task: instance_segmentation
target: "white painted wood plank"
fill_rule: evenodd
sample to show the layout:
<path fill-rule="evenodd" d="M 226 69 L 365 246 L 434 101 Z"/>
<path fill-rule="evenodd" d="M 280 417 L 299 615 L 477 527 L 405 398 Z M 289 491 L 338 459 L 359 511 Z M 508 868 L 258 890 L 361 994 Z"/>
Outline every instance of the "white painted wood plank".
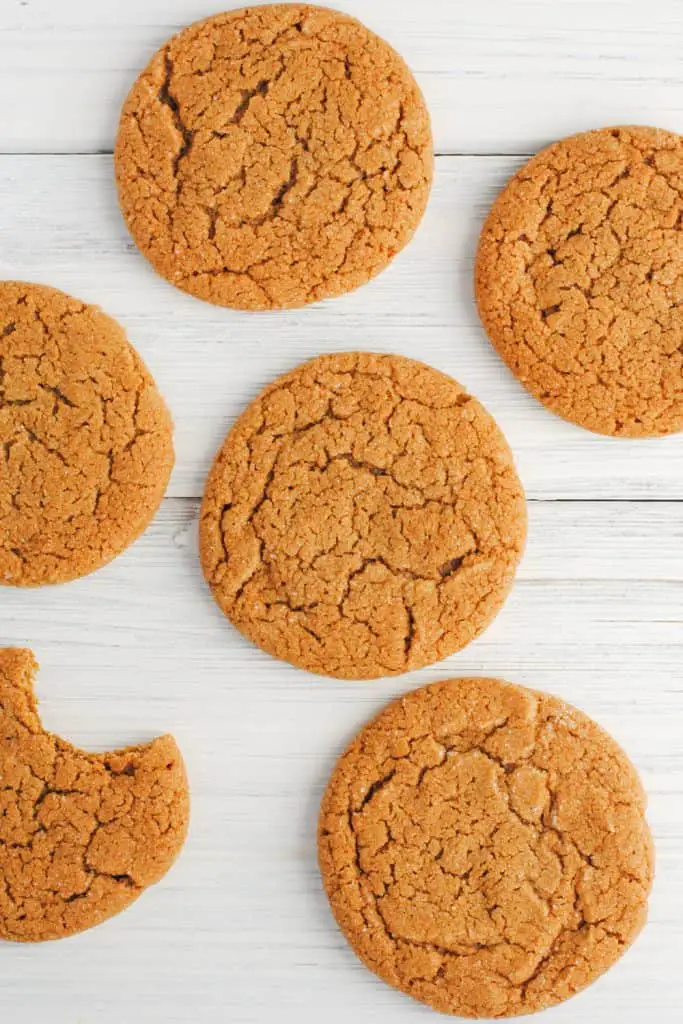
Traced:
<path fill-rule="evenodd" d="M 629 956 L 587 993 L 552 1012 L 557 1024 L 572 1024 L 581 1012 L 597 1024 L 678 1024 L 683 993 L 679 962 L 683 933 L 683 676 L 683 437 L 644 442 L 610 441 L 563 424 L 527 396 L 499 362 L 478 324 L 471 294 L 472 257 L 481 220 L 497 189 L 521 162 L 516 157 L 439 158 L 433 199 L 417 239 L 383 276 L 353 295 L 296 312 L 252 316 L 213 308 L 182 295 L 157 278 L 131 246 L 116 208 L 109 157 L 0 157 L 0 276 L 46 281 L 99 304 L 121 320 L 154 372 L 176 417 L 178 463 L 168 499 L 145 536 L 112 565 L 80 582 L 37 591 L 0 590 L 0 644 L 31 644 L 43 665 L 38 689 L 46 725 L 95 750 L 172 730 L 185 751 L 194 792 L 191 838 L 179 863 L 162 884 L 114 922 L 72 940 L 38 947 L 1 946 L 0 1009 L 13 1024 L 210 1024 L 296 1024 L 435 1021 L 433 1014 L 389 990 L 358 965 L 331 923 L 315 865 L 315 822 L 320 794 L 337 753 L 364 721 L 391 697 L 429 680 L 467 674 L 498 675 L 559 694 L 593 715 L 621 741 L 644 775 L 659 864 L 649 926 Z M 514 591 L 499 618 L 475 644 L 441 664 L 398 679 L 356 685 L 317 678 L 276 662 L 249 645 L 219 614 L 202 580 L 196 553 L 197 500 L 213 451 L 236 415 L 269 379 L 315 353 L 350 347 L 417 355 L 461 380 L 490 408 L 509 437 L 530 499 L 529 543 Z M 332 0 L 393 42 L 415 69 L 432 111 L 439 152 L 526 154 L 561 134 L 604 123 L 648 122 L 683 131 L 683 5 L 677 0 L 482 0 L 468 5 L 447 0 Z M 110 5 L 79 0 L 3 0 L 0 4 L 0 153 L 110 150 L 121 101 L 138 69 L 171 32 L 231 0 L 120 0 Z"/>
<path fill-rule="evenodd" d="M 514 590 L 498 620 L 474 645 L 447 661 L 410 677 L 406 682 L 457 672 L 525 672 L 525 681 L 537 686 L 550 674 L 567 687 L 593 694 L 593 683 L 585 684 L 585 675 L 597 669 L 608 674 L 602 698 L 620 708 L 626 688 L 634 698 L 642 684 L 643 658 L 654 672 L 665 673 L 667 687 L 683 691 L 680 669 L 683 647 L 683 512 L 679 502 L 530 502 L 529 507 L 529 538 Z M 277 697 L 278 703 L 309 698 L 316 677 L 295 671 L 258 652 L 225 623 L 204 586 L 197 554 L 198 500 L 167 499 L 146 535 L 115 562 L 89 577 L 66 586 L 35 590 L 1 589 L 0 644 L 36 643 L 74 676 L 70 684 L 88 701 L 97 698 L 99 686 L 124 687 L 127 700 L 164 703 L 169 673 L 178 660 L 186 657 L 199 677 L 227 668 L 220 689 L 239 695 L 251 667 L 277 688 L 283 673 L 288 683 Z M 142 648 L 152 674 L 143 694 L 129 675 L 138 665 Z M 346 686 L 338 691 L 354 702 L 374 686 Z M 98 690 L 92 693 L 93 670 L 98 663 Z M 119 712 L 136 721 L 124 703 Z M 174 682 L 181 696 L 185 682 Z"/>
<path fill-rule="evenodd" d="M 397 679 L 355 684 L 316 678 L 279 663 L 251 647 L 222 617 L 206 592 L 195 554 L 198 501 L 168 500 L 145 537 L 109 567 L 82 581 L 49 590 L 0 592 L 0 643 L 31 643 L 43 665 L 38 691 L 46 725 L 95 750 L 173 730 L 186 756 L 194 793 L 190 843 L 167 880 L 121 917 L 86 935 L 44 947 L 4 946 L 0 1001 L 14 1024 L 33 1024 L 47 1015 L 57 1024 L 149 1024 L 229 1021 L 250 1024 L 333 1022 L 430 1021 L 434 1016 L 384 987 L 358 965 L 331 923 L 315 865 L 315 823 L 319 798 L 336 755 L 361 724 L 391 697 L 426 681 L 455 675 L 495 674 L 554 692 L 580 706 L 613 732 L 638 765 L 650 796 L 650 819 L 657 843 L 658 873 L 649 926 L 627 959 L 589 992 L 553 1012 L 557 1024 L 571 1024 L 582 1011 L 599 1024 L 640 1024 L 644 1018 L 675 1024 L 680 1009 L 679 959 L 683 922 L 683 753 L 680 743 L 683 643 L 683 554 L 680 505 L 673 503 L 532 502 L 529 547 L 512 596 L 496 623 L 471 647 L 437 666 Z"/>
<path fill-rule="evenodd" d="M 648 3 L 599 0 L 483 0 L 467 5 L 449 0 L 423 0 L 419 3 L 391 0 L 334 0 L 337 7 L 359 17 L 398 48 L 413 69 L 423 89 L 433 117 L 438 152 L 527 153 L 561 135 L 608 123 L 651 123 L 683 131 L 680 53 L 683 47 L 683 10 L 678 0 L 652 0 Z M 46 152 L 111 150 L 122 100 L 135 77 L 155 49 L 177 30 L 196 19 L 238 4 L 208 0 L 119 0 L 115 5 L 74 0 L 3 0 L 0 40 L 0 93 L 3 97 L 1 151 Z"/>
<path fill-rule="evenodd" d="M 531 498 L 683 498 L 683 435 L 663 439 L 633 440 L 603 438 L 568 424 L 546 411 L 519 386 L 491 348 L 478 321 L 472 297 L 472 262 L 481 222 L 496 192 L 519 164 L 519 158 L 439 158 L 433 194 L 424 221 L 411 245 L 374 281 L 350 295 L 295 311 L 255 315 L 220 309 L 184 295 L 156 276 L 129 240 L 117 208 L 109 156 L 0 156 L 0 208 L 3 212 L 0 276 L 44 281 L 98 304 L 120 319 L 157 378 L 176 419 L 177 466 L 169 492 L 175 496 L 199 496 L 208 466 L 227 429 L 249 400 L 276 375 L 321 352 L 358 348 L 416 356 L 457 378 L 496 416 L 512 446 L 527 493 Z"/>
<path fill-rule="evenodd" d="M 439 675 L 469 672 L 523 673 L 532 686 L 550 675 L 590 696 L 594 684 L 585 680 L 597 670 L 607 674 L 601 699 L 620 708 L 626 692 L 635 699 L 643 683 L 644 660 L 653 672 L 665 674 L 667 687 L 683 691 L 680 669 L 683 656 L 683 513 L 680 503 L 620 502 L 532 502 L 529 506 L 529 539 L 515 587 L 500 616 L 475 644 L 440 665 L 410 675 L 404 686 Z M 260 673 L 276 687 L 287 677 L 277 703 L 311 698 L 311 686 L 323 686 L 315 677 L 293 670 L 259 652 L 224 622 L 203 581 L 197 555 L 198 500 L 167 499 L 146 535 L 122 556 L 96 574 L 66 586 L 33 590 L 3 588 L 0 644 L 37 642 L 72 673 L 80 696 L 93 698 L 92 670 L 99 661 L 99 687 L 122 685 L 128 701 L 157 701 L 163 709 L 170 671 L 186 657 L 198 677 L 226 670 L 220 690 L 240 695 L 250 672 Z M 143 694 L 129 675 L 138 664 L 142 648 L 152 674 Z M 339 688 L 353 702 L 375 688 L 370 684 Z M 124 666 L 124 679 L 118 684 L 116 674 Z M 185 682 L 175 681 L 181 695 Z M 123 703 L 120 714 L 131 714 Z"/>

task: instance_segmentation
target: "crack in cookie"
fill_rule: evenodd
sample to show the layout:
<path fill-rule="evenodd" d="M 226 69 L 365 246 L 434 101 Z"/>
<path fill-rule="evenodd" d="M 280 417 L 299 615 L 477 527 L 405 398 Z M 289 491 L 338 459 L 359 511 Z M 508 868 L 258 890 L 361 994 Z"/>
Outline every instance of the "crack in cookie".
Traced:
<path fill-rule="evenodd" d="M 172 736 L 161 737 L 148 744 L 102 754 L 88 754 L 42 729 L 33 692 L 33 677 L 37 667 L 30 650 L 0 649 L 0 938 L 26 942 L 61 938 L 95 926 L 130 905 L 144 889 L 160 880 L 173 863 L 185 840 L 189 816 L 189 797 L 182 757 Z"/>
<path fill-rule="evenodd" d="M 33 586 L 67 581 L 84 575 L 109 562 L 141 534 L 161 503 L 173 464 L 172 425 L 168 412 L 151 376 L 117 324 L 95 307 L 87 306 L 54 289 L 28 284 L 0 281 L 0 322 L 6 325 L 0 333 L 0 585 Z"/>
<path fill-rule="evenodd" d="M 635 437 L 663 435 L 683 430 L 683 137 L 660 130 L 634 127 L 598 130 L 562 140 L 537 155 L 512 178 L 494 204 L 482 232 L 476 264 L 476 294 L 482 322 L 494 346 L 524 386 L 555 413 L 590 430 L 609 435 Z"/>
<path fill-rule="evenodd" d="M 447 656 L 477 637 L 502 606 L 523 550 L 526 525 L 525 502 L 509 449 L 492 418 L 459 384 L 425 365 L 402 357 L 349 353 L 317 358 L 276 381 L 248 408 L 227 437 L 207 481 L 201 516 L 201 550 L 203 569 L 219 606 L 236 626 L 264 650 L 310 671 L 345 678 L 369 678 L 408 671 Z"/>
<path fill-rule="evenodd" d="M 329 9 L 299 4 L 276 4 L 228 12 L 188 27 L 157 53 L 133 87 L 122 112 L 114 157 L 121 209 L 136 244 L 160 274 L 180 288 L 215 304 L 250 309 L 295 307 L 354 289 L 381 271 L 408 242 L 424 213 L 432 178 L 433 158 L 429 118 L 421 93 L 403 60 L 384 42 L 351 17 Z"/>
<path fill-rule="evenodd" d="M 633 941 L 644 922 L 653 873 L 652 843 L 645 818 L 645 798 L 634 768 L 612 738 L 586 716 L 558 699 L 493 679 L 455 679 L 419 689 L 392 703 L 361 731 L 336 766 L 323 799 L 319 827 L 319 860 L 325 888 L 338 923 L 359 958 L 388 983 L 443 1012 L 468 1017 L 503 1017 L 538 1011 L 570 997 L 606 971 Z"/>

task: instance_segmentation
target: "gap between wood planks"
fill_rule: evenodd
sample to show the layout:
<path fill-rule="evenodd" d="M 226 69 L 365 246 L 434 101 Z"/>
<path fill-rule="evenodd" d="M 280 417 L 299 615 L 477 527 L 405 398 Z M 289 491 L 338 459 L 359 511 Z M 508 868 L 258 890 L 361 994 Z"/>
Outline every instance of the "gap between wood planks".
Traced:
<path fill-rule="evenodd" d="M 527 497 L 527 504 L 544 503 L 583 504 L 590 505 L 608 503 L 613 505 L 669 503 L 683 505 L 683 497 L 670 496 L 660 497 L 648 496 L 628 497 Z M 89 150 L 32 150 L 0 151 L 0 159 L 53 157 L 98 158 L 113 156 L 113 148 L 101 148 Z M 533 152 L 499 152 L 445 151 L 435 152 L 435 159 L 490 160 L 526 160 L 533 156 Z M 171 501 L 201 502 L 201 494 L 168 494 L 163 498 L 164 502 Z"/>
<path fill-rule="evenodd" d="M 43 156 L 47 157 L 66 156 L 83 157 L 98 156 L 113 156 L 113 147 L 88 150 L 56 149 L 47 150 L 39 149 L 6 150 L 0 149 L 0 158 L 11 157 L 36 157 Z M 433 153 L 435 159 L 445 158 L 482 159 L 499 159 L 503 158 L 527 160 L 534 156 L 536 151 L 519 152 L 507 151 L 494 152 L 490 151 L 484 152 L 464 150 L 452 151 L 444 150 Z"/>
<path fill-rule="evenodd" d="M 683 498 L 669 497 L 645 497 L 593 498 L 551 497 L 530 497 L 526 496 L 526 504 L 555 504 L 559 503 L 570 504 L 585 504 L 589 505 L 598 504 L 628 504 L 632 505 L 647 504 L 669 504 L 674 505 L 683 504 Z M 163 499 L 164 502 L 190 502 L 201 503 L 204 495 L 172 495 L 166 494 Z"/>

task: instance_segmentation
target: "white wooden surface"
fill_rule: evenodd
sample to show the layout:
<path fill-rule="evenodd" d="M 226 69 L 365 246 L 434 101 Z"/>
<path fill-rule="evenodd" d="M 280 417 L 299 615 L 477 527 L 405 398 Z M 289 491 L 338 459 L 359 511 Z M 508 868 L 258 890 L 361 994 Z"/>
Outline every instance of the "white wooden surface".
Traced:
<path fill-rule="evenodd" d="M 72 940 L 36 947 L 0 946 L 0 1016 L 15 1024 L 233 1024 L 426 1022 L 434 1015 L 388 989 L 357 964 L 331 922 L 315 868 L 315 821 L 321 789 L 337 754 L 361 723 L 390 697 L 429 680 L 460 674 L 495 674 L 556 692 L 592 714 L 621 740 L 644 775 L 659 868 L 649 926 L 628 956 L 589 992 L 547 1014 L 547 1021 L 569 1024 L 580 1014 L 596 1024 L 679 1024 L 683 1002 L 683 522 L 683 436 L 647 442 L 609 441 L 561 423 L 527 397 L 492 353 L 477 322 L 471 296 L 471 263 L 482 215 L 495 192 L 526 155 L 560 134 L 607 123 L 644 122 L 683 131 L 683 3 L 672 0 L 335 0 L 394 43 L 415 70 L 432 109 L 438 157 L 434 193 L 419 236 L 386 273 L 354 295 L 298 312 L 250 316 L 211 308 L 176 292 L 154 276 L 127 239 L 114 199 L 110 153 L 120 104 L 136 71 L 173 30 L 218 8 L 212 0 L 0 0 L 0 276 L 45 281 L 99 304 L 122 321 L 158 379 L 176 417 L 178 462 L 168 497 L 150 531 L 113 565 L 78 583 L 39 592 L 0 591 L 0 644 L 31 644 L 43 666 L 38 688 L 46 724 L 84 746 L 104 749 L 172 729 L 185 751 L 193 787 L 193 828 L 183 856 L 166 880 L 115 921 Z M 417 355 L 460 379 L 488 405 L 510 438 L 530 501 L 530 540 L 517 585 L 499 620 L 474 645 L 445 662 L 407 677 L 358 685 L 318 679 L 277 663 L 249 646 L 224 621 L 206 592 L 195 556 L 198 498 L 212 453 L 234 416 L 271 376 L 318 352 L 359 347 Z"/>

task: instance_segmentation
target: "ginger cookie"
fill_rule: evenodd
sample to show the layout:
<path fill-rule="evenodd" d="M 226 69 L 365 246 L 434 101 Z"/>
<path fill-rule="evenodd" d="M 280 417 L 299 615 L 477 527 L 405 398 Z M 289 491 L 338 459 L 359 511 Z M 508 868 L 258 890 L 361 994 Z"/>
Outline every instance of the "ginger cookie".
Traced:
<path fill-rule="evenodd" d="M 228 435 L 208 477 L 201 515 L 200 539 L 203 568 L 217 603 L 237 628 L 266 651 L 308 671 L 341 678 L 368 679 L 405 672 L 446 657 L 469 643 L 487 626 L 503 604 L 522 552 L 526 527 L 525 501 L 509 448 L 493 419 L 457 382 L 426 365 L 400 356 L 345 353 L 316 358 L 275 381 L 249 406 Z"/>
<path fill-rule="evenodd" d="M 429 117 L 421 92 L 401 56 L 354 18 L 330 9 L 302 4 L 272 4 L 231 11 L 191 25 L 168 42 L 153 58 L 137 80 L 123 108 L 114 154 L 120 205 L 133 240 L 159 274 L 184 291 L 217 305 L 254 310 L 296 307 L 353 290 L 378 274 L 409 241 L 424 212 L 432 180 L 433 156 Z"/>
<path fill-rule="evenodd" d="M 562 140 L 538 154 L 513 177 L 494 204 L 482 232 L 476 264 L 476 293 L 481 319 L 494 346 L 524 386 L 551 410 L 574 423 L 604 435 L 639 437 L 670 434 L 683 428 L 683 137 L 652 128 L 620 127 L 593 131 Z"/>
<path fill-rule="evenodd" d="M 500 1018 L 534 1012 L 565 1000 L 595 980 L 623 954 L 644 924 L 653 873 L 653 850 L 645 815 L 645 799 L 636 771 L 615 741 L 587 716 L 558 699 L 495 679 L 452 679 L 416 690 L 390 704 L 361 732 L 336 765 L 322 803 L 319 830 L 319 858 L 324 885 L 337 922 L 359 959 L 386 982 L 441 1012 L 467 1017 Z"/>
<path fill-rule="evenodd" d="M 172 424 L 168 411 L 145 365 L 126 339 L 120 326 L 100 311 L 51 288 L 26 283 L 0 282 L 0 585 L 35 586 L 67 581 L 87 574 L 113 559 L 141 534 L 155 514 L 164 494 L 173 464 Z"/>
<path fill-rule="evenodd" d="M 103 754 L 88 754 L 42 729 L 33 692 L 33 676 L 38 666 L 29 650 L 5 649 L 0 651 L 0 937 L 6 940 L 32 942 L 61 938 L 94 927 L 127 907 L 149 886 L 159 881 L 174 862 L 185 840 L 189 817 L 189 794 L 182 757 L 172 736 L 159 737 L 149 744 Z"/>

